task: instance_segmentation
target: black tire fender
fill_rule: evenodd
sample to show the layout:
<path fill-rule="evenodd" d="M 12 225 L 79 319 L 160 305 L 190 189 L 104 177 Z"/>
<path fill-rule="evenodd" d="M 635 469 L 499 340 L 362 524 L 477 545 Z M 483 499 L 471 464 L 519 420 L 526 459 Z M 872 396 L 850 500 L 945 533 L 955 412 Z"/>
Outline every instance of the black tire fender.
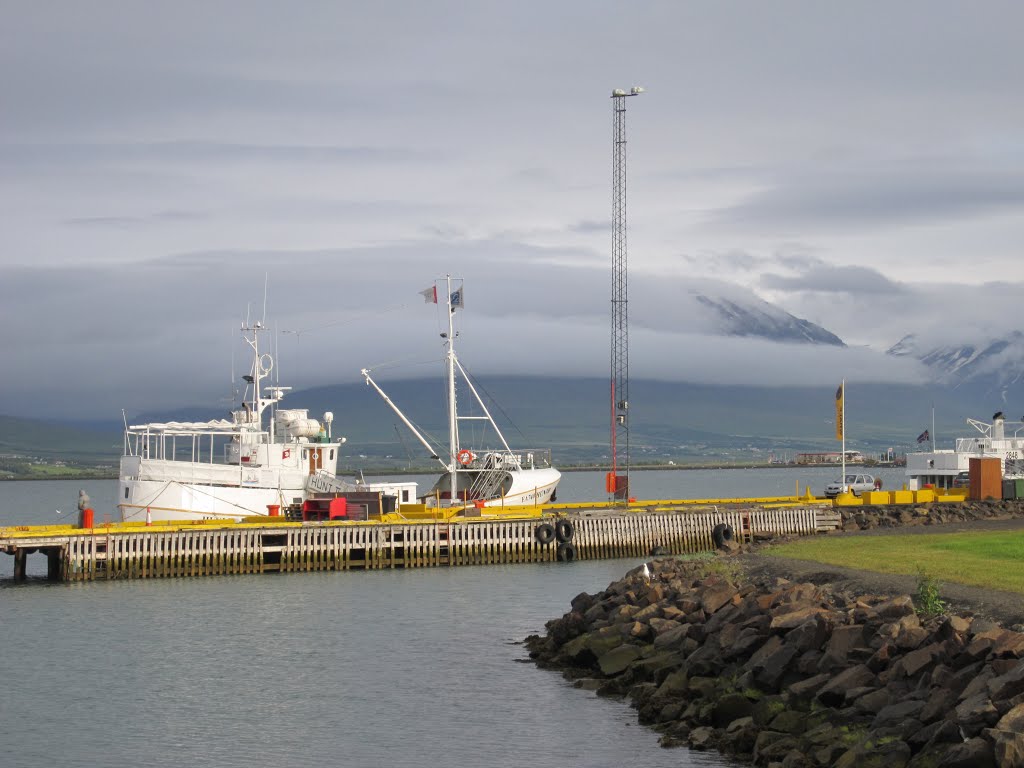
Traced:
<path fill-rule="evenodd" d="M 571 521 L 563 519 L 556 521 L 555 528 L 556 536 L 559 542 L 563 543 L 571 541 L 574 535 L 574 527 Z"/>
<path fill-rule="evenodd" d="M 557 558 L 559 562 L 573 562 L 576 558 L 577 552 L 575 546 L 570 542 L 566 541 L 559 544 L 557 550 Z"/>
<path fill-rule="evenodd" d="M 713 528 L 712 535 L 713 542 L 716 547 L 721 548 L 726 541 L 732 541 L 734 538 L 734 532 L 732 526 L 726 523 L 719 523 Z"/>
<path fill-rule="evenodd" d="M 535 528 L 535 537 L 538 543 L 544 545 L 551 543 L 554 539 L 556 535 L 555 527 L 548 523 L 542 523 Z"/>

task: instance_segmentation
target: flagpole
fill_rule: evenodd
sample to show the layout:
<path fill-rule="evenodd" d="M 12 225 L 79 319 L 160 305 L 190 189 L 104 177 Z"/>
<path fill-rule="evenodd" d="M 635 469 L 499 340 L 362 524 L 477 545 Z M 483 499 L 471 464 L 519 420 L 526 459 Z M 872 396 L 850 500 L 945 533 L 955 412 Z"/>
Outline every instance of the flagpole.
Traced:
<path fill-rule="evenodd" d="M 932 452 L 934 453 L 936 449 L 935 447 L 936 443 L 935 430 L 935 413 L 934 400 L 932 406 L 932 419 L 931 430 Z"/>
<path fill-rule="evenodd" d="M 846 484 L 845 457 L 845 431 L 845 377 L 841 383 L 842 398 L 841 399 L 841 411 L 842 409 L 841 420 L 842 450 L 842 482 L 844 491 L 848 490 Z"/>

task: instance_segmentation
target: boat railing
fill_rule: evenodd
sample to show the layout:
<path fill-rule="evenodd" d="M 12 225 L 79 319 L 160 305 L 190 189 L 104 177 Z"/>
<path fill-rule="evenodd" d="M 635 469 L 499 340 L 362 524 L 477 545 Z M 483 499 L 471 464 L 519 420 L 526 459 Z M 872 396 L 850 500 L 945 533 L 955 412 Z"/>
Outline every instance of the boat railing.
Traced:
<path fill-rule="evenodd" d="M 468 469 L 525 469 L 548 468 L 552 466 L 550 449 L 526 449 L 520 450 L 488 449 L 475 452 L 475 457 Z"/>
<path fill-rule="evenodd" d="M 270 443 L 270 434 L 265 431 L 226 428 L 198 429 L 194 427 L 163 425 L 157 428 L 147 425 L 139 427 L 130 427 L 125 431 L 123 455 L 152 459 L 198 463 L 212 463 L 238 464 L 245 457 L 254 458 L 258 447 Z"/>

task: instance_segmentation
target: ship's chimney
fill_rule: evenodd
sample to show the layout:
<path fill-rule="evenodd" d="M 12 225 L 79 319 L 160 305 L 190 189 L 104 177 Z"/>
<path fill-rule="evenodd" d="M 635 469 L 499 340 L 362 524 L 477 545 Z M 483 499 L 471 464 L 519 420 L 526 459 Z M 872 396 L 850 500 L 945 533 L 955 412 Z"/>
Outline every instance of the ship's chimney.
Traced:
<path fill-rule="evenodd" d="M 1004 439 L 1004 417 L 1002 411 L 994 413 L 993 418 L 993 422 L 991 436 L 994 439 Z"/>

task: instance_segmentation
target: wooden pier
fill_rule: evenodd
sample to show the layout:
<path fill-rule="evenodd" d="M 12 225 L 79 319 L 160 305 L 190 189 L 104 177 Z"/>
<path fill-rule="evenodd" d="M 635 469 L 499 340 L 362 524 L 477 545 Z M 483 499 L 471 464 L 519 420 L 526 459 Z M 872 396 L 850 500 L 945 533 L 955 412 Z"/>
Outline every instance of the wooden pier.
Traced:
<path fill-rule="evenodd" d="M 201 522 L 144 526 L 137 524 L 112 524 L 90 529 L 50 526 L 0 529 L 0 551 L 15 556 L 14 579 L 25 580 L 27 555 L 38 552 L 47 556 L 47 578 L 56 581 L 89 581 L 99 579 L 159 578 L 303 571 L 330 571 L 547 562 L 691 553 L 713 550 L 725 526 L 737 541 L 781 535 L 806 535 L 836 528 L 839 516 L 829 508 L 796 508 L 699 511 L 689 510 L 574 513 L 567 515 L 495 520 L 467 518 L 397 523 L 366 522 L 288 523 L 270 519 L 256 523 Z"/>

